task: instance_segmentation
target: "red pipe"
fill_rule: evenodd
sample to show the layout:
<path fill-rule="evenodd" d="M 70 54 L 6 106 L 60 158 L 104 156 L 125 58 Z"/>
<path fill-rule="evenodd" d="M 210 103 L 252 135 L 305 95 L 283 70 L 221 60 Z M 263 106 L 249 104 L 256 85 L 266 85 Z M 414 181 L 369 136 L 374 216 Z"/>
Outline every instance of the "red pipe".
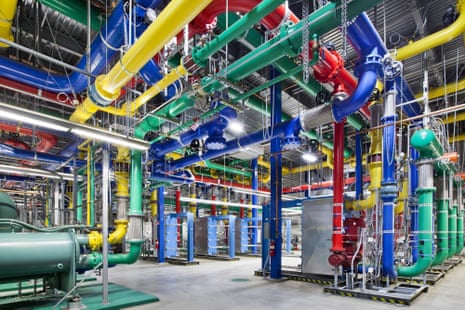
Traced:
<path fill-rule="evenodd" d="M 328 259 L 329 263 L 334 266 L 340 266 L 345 260 L 342 231 L 343 227 L 343 200 L 344 168 L 344 130 L 345 120 L 338 123 L 334 123 L 334 145 L 333 160 L 334 164 L 333 175 L 333 182 L 334 186 L 333 191 L 333 225 L 332 244 L 331 251 L 333 252 Z"/>
<path fill-rule="evenodd" d="M 0 86 L 9 89 L 14 90 L 18 90 L 25 93 L 33 96 L 37 96 L 59 104 L 68 105 L 73 107 L 76 100 L 81 101 L 76 98 L 71 97 L 67 94 L 63 93 L 55 93 L 44 90 L 38 89 L 32 86 L 20 83 L 6 78 L 0 77 Z"/>
<path fill-rule="evenodd" d="M 215 0 L 200 13 L 197 17 L 193 19 L 189 25 L 189 38 L 196 34 L 200 34 L 205 33 L 216 24 L 216 17 L 221 14 L 225 13 L 228 9 L 229 12 L 234 12 L 247 13 L 262 1 L 256 0 L 233 0 L 229 1 L 219 0 Z M 284 5 L 282 5 L 261 20 L 261 24 L 265 26 L 268 29 L 273 29 L 279 26 L 286 17 L 287 14 L 291 22 L 295 23 L 299 22 L 298 17 L 288 9 L 287 12 Z M 179 43 L 183 38 L 183 31 L 177 37 Z"/>
<path fill-rule="evenodd" d="M 244 207 L 240 207 L 239 214 L 239 216 L 241 219 L 244 218 Z M 240 203 L 242 204 L 244 203 L 244 199 L 240 199 Z"/>
<path fill-rule="evenodd" d="M 333 187 L 333 180 L 328 180 L 330 181 L 317 182 L 319 183 L 311 184 L 304 184 L 297 186 L 285 188 L 283 189 L 283 193 L 287 194 L 289 193 L 293 193 L 302 192 L 310 190 L 316 190 L 325 188 L 329 188 Z M 344 186 L 350 185 L 354 183 L 355 183 L 356 178 L 355 177 L 351 177 L 349 178 L 345 178 L 344 181 Z M 363 177 L 363 183 L 370 182 L 370 176 L 367 176 Z"/>
<path fill-rule="evenodd" d="M 220 179 L 216 179 L 203 176 L 195 176 L 195 182 L 214 185 L 218 185 L 227 186 L 232 188 L 252 190 L 251 186 L 246 186 L 242 184 L 234 182 L 226 181 Z M 267 192 L 269 193 L 269 189 L 263 188 L 259 188 L 258 190 L 260 191 Z"/>
<path fill-rule="evenodd" d="M 179 188 L 177 188 L 175 194 L 175 210 L 176 214 L 180 214 L 181 212 L 181 199 L 180 201 L 181 196 L 181 192 Z M 177 230 L 177 242 L 178 246 L 180 246 L 181 240 L 181 231 L 180 226 L 181 220 L 178 216 L 177 221 L 177 225 L 178 223 Z"/>
<path fill-rule="evenodd" d="M 35 135 L 40 138 L 40 140 L 35 149 L 38 152 L 42 152 L 46 153 L 57 144 L 57 139 L 54 135 L 37 130 L 33 130 L 31 129 L 5 123 L 0 123 L 0 129 L 5 131 L 14 132 L 30 136 Z"/>
<path fill-rule="evenodd" d="M 216 216 L 217 212 L 216 208 L 216 204 L 212 204 L 211 207 L 211 215 Z M 212 195 L 211 200 L 214 201 L 216 200 L 216 196 L 214 195 Z"/>
<path fill-rule="evenodd" d="M 26 150 L 30 150 L 30 146 L 27 144 L 25 142 L 13 139 L 8 139 L 4 141 L 5 144 L 16 148 Z"/>
<path fill-rule="evenodd" d="M 329 83 L 333 85 L 334 89 L 334 93 L 339 92 L 343 92 L 349 95 L 354 91 L 357 85 L 357 82 L 355 78 L 344 66 L 344 61 L 340 54 L 336 51 L 330 51 L 323 47 L 320 50 L 320 59 L 313 67 L 315 79 L 322 83 Z M 359 110 L 370 120 L 371 114 L 368 108 L 368 102 Z M 313 40 L 309 44 L 309 49 L 311 50 L 313 46 Z"/>

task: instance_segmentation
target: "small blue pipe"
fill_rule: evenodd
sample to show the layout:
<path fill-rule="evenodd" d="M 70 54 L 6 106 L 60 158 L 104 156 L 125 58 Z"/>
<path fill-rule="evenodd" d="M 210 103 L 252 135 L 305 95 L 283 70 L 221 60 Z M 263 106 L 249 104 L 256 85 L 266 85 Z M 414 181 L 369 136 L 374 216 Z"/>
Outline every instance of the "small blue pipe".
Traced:
<path fill-rule="evenodd" d="M 355 198 L 356 200 L 360 200 L 362 199 L 363 189 L 363 181 L 362 152 L 362 143 L 361 134 L 358 132 L 355 137 L 355 161 L 356 159 L 355 174 L 356 179 L 355 182 Z"/>
<path fill-rule="evenodd" d="M 416 190 L 418 186 L 418 173 L 417 168 L 415 164 L 419 157 L 418 151 L 414 148 L 410 146 L 410 159 L 409 168 L 410 172 L 409 177 L 409 204 L 411 220 L 411 224 L 410 231 L 411 229 L 410 240 L 410 244 L 412 256 L 412 262 L 415 263 L 418 259 L 419 255 L 418 248 L 418 234 L 419 218 L 419 214 L 418 203 L 416 195 Z"/>

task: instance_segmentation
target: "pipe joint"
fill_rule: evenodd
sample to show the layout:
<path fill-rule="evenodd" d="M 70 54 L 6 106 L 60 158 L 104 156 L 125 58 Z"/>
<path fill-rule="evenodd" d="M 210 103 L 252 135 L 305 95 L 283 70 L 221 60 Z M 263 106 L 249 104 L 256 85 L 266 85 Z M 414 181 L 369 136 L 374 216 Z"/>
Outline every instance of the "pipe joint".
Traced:
<path fill-rule="evenodd" d="M 383 201 L 387 202 L 391 202 L 395 200 L 397 197 L 398 192 L 397 183 L 395 182 L 387 181 L 383 181 L 381 184 L 380 195 Z"/>
<path fill-rule="evenodd" d="M 383 59 L 384 69 L 384 76 L 386 80 L 392 81 L 397 78 L 401 75 L 403 68 L 403 64 L 399 61 L 394 60 L 389 56 L 388 56 Z"/>
<path fill-rule="evenodd" d="M 120 94 L 121 90 L 119 89 L 114 93 L 109 92 L 104 89 L 102 85 L 105 79 L 105 75 L 101 75 L 96 78 L 96 79 L 94 84 L 92 84 L 88 91 L 88 96 L 92 102 L 98 106 L 105 107 L 109 105 L 120 96 Z"/>

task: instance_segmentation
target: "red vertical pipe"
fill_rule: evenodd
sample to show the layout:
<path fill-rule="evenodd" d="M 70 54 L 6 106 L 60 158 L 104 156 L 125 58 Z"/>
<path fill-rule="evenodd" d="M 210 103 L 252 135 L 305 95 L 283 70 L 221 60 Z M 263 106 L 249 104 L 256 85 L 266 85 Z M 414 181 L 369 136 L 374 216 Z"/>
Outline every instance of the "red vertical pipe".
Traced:
<path fill-rule="evenodd" d="M 333 225 L 332 246 L 331 250 L 335 253 L 344 252 L 342 233 L 343 223 L 343 194 L 344 174 L 343 176 L 344 168 L 344 128 L 345 120 L 338 123 L 334 123 L 334 145 L 333 160 L 334 164 L 333 177 L 334 191 L 333 204 Z"/>
<path fill-rule="evenodd" d="M 212 216 L 216 216 L 217 215 L 216 204 L 212 204 L 211 207 L 211 212 L 210 212 Z M 216 197 L 213 193 L 211 199 L 212 201 L 216 200 Z"/>
<path fill-rule="evenodd" d="M 242 219 L 243 217 L 244 219 L 244 207 L 240 207 L 239 217 Z M 242 204 L 244 203 L 244 199 L 240 199 L 240 203 Z"/>
<path fill-rule="evenodd" d="M 175 208 L 176 214 L 180 214 L 181 212 L 181 199 L 180 201 L 181 195 L 181 190 L 178 188 L 177 187 L 175 194 Z M 177 240 L 178 246 L 180 246 L 181 238 L 181 232 L 180 228 L 181 220 L 178 216 L 177 223 Z"/>

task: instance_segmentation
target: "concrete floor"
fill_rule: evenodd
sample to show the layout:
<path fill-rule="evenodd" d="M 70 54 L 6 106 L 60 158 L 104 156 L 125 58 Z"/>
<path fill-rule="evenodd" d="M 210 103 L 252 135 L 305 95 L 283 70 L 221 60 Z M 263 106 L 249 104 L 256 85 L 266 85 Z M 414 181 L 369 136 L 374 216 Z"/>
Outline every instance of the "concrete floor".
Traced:
<path fill-rule="evenodd" d="M 324 293 L 321 285 L 311 283 L 295 281 L 274 281 L 253 275 L 260 265 L 260 258 L 241 257 L 239 261 L 228 261 L 200 260 L 200 265 L 182 266 L 172 265 L 166 263 L 162 264 L 146 261 L 140 261 L 133 265 L 120 265 L 110 269 L 109 275 L 110 281 L 138 290 L 156 295 L 160 298 L 160 302 L 134 307 L 129 309 L 186 309 L 190 310 L 201 309 L 296 309 L 330 309 L 359 310 L 368 309 L 372 310 L 406 308 L 410 310 L 425 309 L 464 309 L 464 298 L 463 281 L 465 277 L 465 262 L 459 265 L 447 273 L 445 278 L 429 288 L 428 292 L 420 296 L 409 306 L 395 305 L 364 299 L 336 296 Z"/>

